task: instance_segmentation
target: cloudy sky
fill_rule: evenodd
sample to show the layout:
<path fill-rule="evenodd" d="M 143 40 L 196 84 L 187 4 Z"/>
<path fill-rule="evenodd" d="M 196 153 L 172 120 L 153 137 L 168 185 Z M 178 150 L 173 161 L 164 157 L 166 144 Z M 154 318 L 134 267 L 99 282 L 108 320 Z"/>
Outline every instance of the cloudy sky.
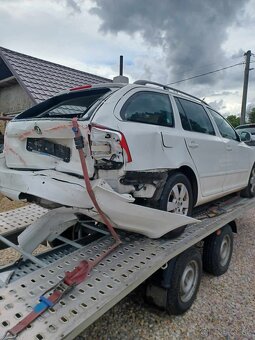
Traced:
<path fill-rule="evenodd" d="M 252 50 L 251 67 L 255 67 L 255 0 L 93 0 L 0 0 L 0 46 L 30 55 L 110 78 L 118 74 L 118 59 L 120 54 L 124 55 L 125 73 L 132 81 L 138 79 L 147 79 L 168 84 L 175 83 L 173 86 L 203 98 L 224 114 L 240 114 L 244 66 L 244 51 Z M 248 105 L 255 105 L 255 69 L 250 74 Z M 177 81 L 226 67 L 225 70 L 182 82 Z"/>

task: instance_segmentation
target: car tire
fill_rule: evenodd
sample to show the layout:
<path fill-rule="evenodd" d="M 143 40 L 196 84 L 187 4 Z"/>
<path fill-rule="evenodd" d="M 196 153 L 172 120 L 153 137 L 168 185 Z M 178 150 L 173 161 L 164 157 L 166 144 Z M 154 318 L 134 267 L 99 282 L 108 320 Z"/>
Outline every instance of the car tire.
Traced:
<path fill-rule="evenodd" d="M 254 164 L 250 174 L 249 181 L 247 187 L 242 190 L 240 194 L 243 197 L 251 198 L 255 196 L 255 166 Z"/>
<path fill-rule="evenodd" d="M 193 205 L 193 197 L 192 188 L 191 184 L 189 180 L 184 174 L 179 172 L 175 172 L 169 177 L 166 183 L 161 196 L 159 204 L 159 209 L 175 213 L 183 214 L 191 217 Z M 174 238 L 180 236 L 184 231 L 186 226 L 182 226 L 165 234 L 164 237 L 169 238 Z"/>
<path fill-rule="evenodd" d="M 225 273 L 228 269 L 231 260 L 233 249 L 233 234 L 231 226 L 228 224 L 223 227 L 223 228 L 207 237 L 204 241 L 203 254 L 203 268 L 206 272 L 211 274 L 215 276 L 219 276 Z"/>
<path fill-rule="evenodd" d="M 167 301 L 166 308 L 167 312 L 171 315 L 180 315 L 186 312 L 192 305 L 195 299 L 200 285 L 202 273 L 202 261 L 200 251 L 194 247 L 191 247 L 184 252 L 179 255 L 171 261 L 175 261 L 174 265 L 174 269 L 172 274 L 170 278 L 170 287 L 167 291 Z"/>

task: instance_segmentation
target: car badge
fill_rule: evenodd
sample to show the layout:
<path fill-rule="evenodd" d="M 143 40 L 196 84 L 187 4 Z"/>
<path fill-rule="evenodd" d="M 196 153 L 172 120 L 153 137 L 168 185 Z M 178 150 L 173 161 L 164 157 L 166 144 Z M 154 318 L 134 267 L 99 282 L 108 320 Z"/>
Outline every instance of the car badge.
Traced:
<path fill-rule="evenodd" d="M 41 135 L 42 133 L 42 132 L 39 126 L 36 125 L 35 124 L 34 129 L 36 133 Z"/>

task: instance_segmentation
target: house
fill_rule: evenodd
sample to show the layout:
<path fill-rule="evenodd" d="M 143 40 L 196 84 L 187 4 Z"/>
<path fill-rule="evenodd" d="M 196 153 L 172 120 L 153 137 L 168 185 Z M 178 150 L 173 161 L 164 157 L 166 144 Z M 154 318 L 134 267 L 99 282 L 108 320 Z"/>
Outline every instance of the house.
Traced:
<path fill-rule="evenodd" d="M 105 82 L 111 82 L 112 80 L 57 64 L 20 53 L 1 47 L 0 48 L 0 115 L 14 115 L 66 89 L 86 84 L 95 84 Z"/>

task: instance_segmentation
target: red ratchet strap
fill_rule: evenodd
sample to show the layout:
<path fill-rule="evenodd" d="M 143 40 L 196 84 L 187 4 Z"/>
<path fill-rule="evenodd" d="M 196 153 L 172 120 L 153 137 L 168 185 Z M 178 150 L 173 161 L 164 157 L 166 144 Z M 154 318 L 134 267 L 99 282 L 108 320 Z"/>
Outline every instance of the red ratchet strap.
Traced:
<path fill-rule="evenodd" d="M 65 278 L 56 285 L 45 292 L 39 299 L 39 303 L 34 307 L 32 312 L 30 313 L 11 329 L 7 331 L 5 335 L 2 339 L 5 340 L 10 339 L 14 339 L 26 328 L 35 320 L 45 312 L 48 308 L 52 308 L 56 303 L 68 293 L 77 285 L 84 281 L 87 277 L 89 273 L 93 266 L 93 262 L 84 260 L 79 263 L 79 264 L 73 271 L 65 273 Z"/>
<path fill-rule="evenodd" d="M 72 128 L 75 135 L 74 141 L 77 149 L 79 153 L 80 159 L 81 164 L 85 182 L 86 188 L 89 195 L 94 206 L 102 218 L 104 224 L 106 225 L 114 239 L 115 239 L 116 243 L 120 244 L 122 242 L 121 241 L 118 235 L 115 231 L 113 225 L 101 209 L 97 201 L 90 182 L 88 171 L 86 163 L 85 156 L 83 151 L 84 147 L 84 140 L 79 127 L 77 118 L 73 118 L 72 120 L 73 128 Z"/>
<path fill-rule="evenodd" d="M 50 308 L 57 304 L 60 299 L 64 297 L 67 293 L 86 279 L 89 273 L 97 264 L 114 250 L 121 242 L 121 241 L 111 222 L 104 213 L 99 206 L 92 188 L 90 181 L 86 162 L 83 150 L 84 146 L 84 140 L 81 134 L 77 120 L 77 118 L 73 118 L 72 120 L 75 137 L 74 139 L 76 147 L 79 153 L 80 159 L 86 187 L 88 193 L 94 206 L 100 215 L 102 219 L 115 241 L 109 248 L 93 261 L 89 260 L 90 261 L 82 260 L 79 264 L 72 272 L 65 272 L 65 278 L 45 292 L 39 299 L 39 303 L 34 307 L 32 312 L 22 319 L 19 323 L 5 333 L 7 334 L 1 340 L 14 339 L 26 328 L 49 308 Z"/>

